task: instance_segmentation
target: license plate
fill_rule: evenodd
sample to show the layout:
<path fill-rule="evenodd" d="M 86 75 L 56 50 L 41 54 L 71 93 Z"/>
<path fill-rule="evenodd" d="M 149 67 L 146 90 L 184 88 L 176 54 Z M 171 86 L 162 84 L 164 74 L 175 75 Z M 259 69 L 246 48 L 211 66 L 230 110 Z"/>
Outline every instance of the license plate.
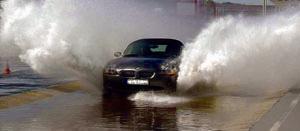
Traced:
<path fill-rule="evenodd" d="M 149 81 L 147 80 L 131 79 L 128 79 L 127 82 L 127 84 L 132 85 L 149 85 Z"/>

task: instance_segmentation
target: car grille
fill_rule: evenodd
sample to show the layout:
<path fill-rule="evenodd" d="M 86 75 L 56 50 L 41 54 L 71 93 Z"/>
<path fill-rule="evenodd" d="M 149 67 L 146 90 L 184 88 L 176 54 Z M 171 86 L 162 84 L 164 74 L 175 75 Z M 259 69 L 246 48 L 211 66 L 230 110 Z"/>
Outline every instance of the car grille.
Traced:
<path fill-rule="evenodd" d="M 122 77 L 135 77 L 135 71 L 121 71 L 120 74 Z"/>
<path fill-rule="evenodd" d="M 125 77 L 130 77 L 145 78 L 149 78 L 153 77 L 154 73 L 155 75 L 154 71 L 141 71 L 127 70 L 122 70 L 124 71 L 120 71 L 120 76 Z"/>
<path fill-rule="evenodd" d="M 154 74 L 154 72 L 150 71 L 142 71 L 138 72 L 139 77 L 144 78 L 151 78 Z"/>

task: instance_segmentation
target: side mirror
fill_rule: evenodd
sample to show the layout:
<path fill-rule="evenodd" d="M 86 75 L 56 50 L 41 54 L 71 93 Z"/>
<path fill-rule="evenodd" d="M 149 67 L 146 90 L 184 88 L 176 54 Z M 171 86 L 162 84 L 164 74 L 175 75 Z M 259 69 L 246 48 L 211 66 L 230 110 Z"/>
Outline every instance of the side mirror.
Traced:
<path fill-rule="evenodd" d="M 122 53 L 120 52 L 115 52 L 114 55 L 116 57 L 121 57 L 122 55 Z"/>

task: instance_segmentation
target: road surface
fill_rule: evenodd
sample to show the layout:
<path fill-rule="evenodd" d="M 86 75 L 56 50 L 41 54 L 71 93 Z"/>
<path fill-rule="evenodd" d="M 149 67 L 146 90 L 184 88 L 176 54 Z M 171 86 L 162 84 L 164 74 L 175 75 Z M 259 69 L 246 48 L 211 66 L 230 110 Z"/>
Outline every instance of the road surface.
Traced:
<path fill-rule="evenodd" d="M 252 131 L 299 131 L 300 129 L 300 122 L 299 124 L 300 118 L 300 102 L 299 104 L 300 96 L 300 88 L 296 87 L 291 89 L 290 88 L 289 92 L 276 103 L 272 109 L 261 118 L 261 120 L 256 123 L 251 130 Z"/>
<path fill-rule="evenodd" d="M 183 95 L 165 94 L 154 92 L 144 92 L 133 95 L 128 98 L 123 98 L 119 97 L 107 99 L 102 98 L 101 95 L 91 93 L 91 92 L 82 90 L 82 85 L 72 83 L 66 85 L 19 94 L 10 96 L 0 97 L 0 130 L 44 131 L 53 130 L 90 130 L 160 130 L 164 129 L 173 130 L 201 130 L 205 131 L 214 130 L 247 130 L 267 112 L 280 97 L 277 93 L 267 96 L 256 96 L 237 94 L 231 94 L 223 93 L 190 97 Z"/>

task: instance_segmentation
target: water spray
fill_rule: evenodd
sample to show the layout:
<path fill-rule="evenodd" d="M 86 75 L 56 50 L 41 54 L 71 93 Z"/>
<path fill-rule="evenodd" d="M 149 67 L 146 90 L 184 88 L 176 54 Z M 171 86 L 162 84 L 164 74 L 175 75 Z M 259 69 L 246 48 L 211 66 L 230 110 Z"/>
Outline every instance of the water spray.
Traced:
<path fill-rule="evenodd" d="M 182 61 L 180 67 L 178 82 L 180 90 L 188 90 L 193 87 L 198 88 L 197 84 L 202 83 L 215 83 L 215 85 L 222 88 L 225 87 L 240 87 L 237 89 L 251 91 L 262 92 L 282 88 L 286 89 L 293 86 L 299 82 L 300 75 L 300 63 L 298 59 L 300 55 L 300 47 L 299 43 L 300 37 L 300 14 L 299 10 L 290 10 L 288 11 L 282 12 L 264 17 L 227 16 L 218 19 L 212 22 L 207 28 L 203 30 L 194 41 L 186 45 L 182 55 Z"/>
<path fill-rule="evenodd" d="M 153 38 L 158 37 L 182 39 L 180 38 L 193 37 L 193 35 L 188 35 L 194 27 L 189 20 L 179 18 L 167 15 L 156 10 L 148 10 L 150 5 L 145 4 L 145 2 L 132 0 L 124 1 L 120 0 L 116 1 L 106 0 L 72 0 L 28 0 L 24 1 L 16 0 L 6 0 L 2 2 L 3 11 L 1 13 L 1 44 L 7 44 L 18 49 L 9 52 L 20 52 L 16 55 L 21 58 L 21 60 L 29 65 L 36 71 L 41 74 L 56 76 L 64 76 L 68 75 L 80 79 L 85 80 L 94 85 L 101 88 L 101 74 L 102 69 L 109 60 L 113 59 L 113 52 L 123 51 L 126 46 L 133 41 L 143 38 Z"/>

